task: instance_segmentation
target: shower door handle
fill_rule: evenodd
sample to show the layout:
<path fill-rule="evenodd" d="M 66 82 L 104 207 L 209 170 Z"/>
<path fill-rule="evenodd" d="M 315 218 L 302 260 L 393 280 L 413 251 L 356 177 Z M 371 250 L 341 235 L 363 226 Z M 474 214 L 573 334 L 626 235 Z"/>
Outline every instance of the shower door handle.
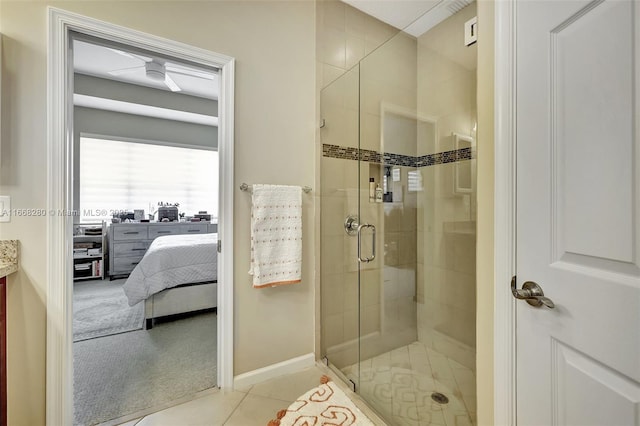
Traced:
<path fill-rule="evenodd" d="M 361 263 L 366 263 L 370 262 L 374 260 L 376 255 L 376 226 L 369 224 L 362 224 L 358 226 L 357 231 L 358 245 L 357 249 L 358 257 L 358 261 Z M 361 252 L 362 244 L 362 230 L 365 228 L 372 228 L 372 255 L 366 258 L 362 258 Z"/>

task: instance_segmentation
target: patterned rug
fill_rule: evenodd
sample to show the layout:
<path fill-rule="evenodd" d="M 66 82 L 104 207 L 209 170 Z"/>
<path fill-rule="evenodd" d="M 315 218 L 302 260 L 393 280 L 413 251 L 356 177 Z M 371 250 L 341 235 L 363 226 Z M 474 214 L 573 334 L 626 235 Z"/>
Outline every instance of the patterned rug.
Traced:
<path fill-rule="evenodd" d="M 142 329 L 144 320 L 144 303 L 140 303 L 132 307 L 128 306 L 128 300 L 122 288 L 126 279 L 112 281 L 104 280 L 79 281 L 74 283 L 73 306 L 73 328 L 74 342 Z"/>
<path fill-rule="evenodd" d="M 269 421 L 268 426 L 349 426 L 353 425 L 364 426 L 375 426 L 354 404 L 346 394 L 326 376 L 322 376 L 320 386 L 312 389 L 300 397 L 285 410 L 278 412 L 277 419 Z"/>

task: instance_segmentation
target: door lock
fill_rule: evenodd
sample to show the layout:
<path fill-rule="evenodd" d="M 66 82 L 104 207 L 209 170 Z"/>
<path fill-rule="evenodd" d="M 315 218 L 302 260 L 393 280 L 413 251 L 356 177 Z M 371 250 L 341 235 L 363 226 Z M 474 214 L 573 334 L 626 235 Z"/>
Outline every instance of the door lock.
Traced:
<path fill-rule="evenodd" d="M 526 300 L 527 303 L 535 307 L 546 306 L 551 309 L 555 307 L 555 305 L 552 300 L 547 297 L 545 297 L 542 288 L 537 283 L 530 281 L 524 283 L 521 290 L 516 288 L 516 276 L 514 275 L 511 281 L 511 289 L 513 296 L 517 299 Z"/>

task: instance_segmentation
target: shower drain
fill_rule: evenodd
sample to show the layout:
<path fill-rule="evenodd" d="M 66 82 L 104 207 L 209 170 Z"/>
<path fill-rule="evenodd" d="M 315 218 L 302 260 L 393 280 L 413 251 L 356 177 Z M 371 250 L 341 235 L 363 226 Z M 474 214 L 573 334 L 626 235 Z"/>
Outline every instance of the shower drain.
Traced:
<path fill-rule="evenodd" d="M 443 394 L 438 392 L 435 392 L 431 394 L 432 401 L 433 400 L 439 404 L 447 404 L 449 401 L 448 397 Z"/>

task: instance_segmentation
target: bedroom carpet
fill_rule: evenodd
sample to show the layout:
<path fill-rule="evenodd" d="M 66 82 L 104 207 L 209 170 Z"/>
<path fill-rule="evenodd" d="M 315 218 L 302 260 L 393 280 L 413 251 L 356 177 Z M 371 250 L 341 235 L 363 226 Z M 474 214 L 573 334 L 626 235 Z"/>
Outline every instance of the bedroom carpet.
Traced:
<path fill-rule="evenodd" d="M 157 322 L 151 330 L 141 330 L 82 341 L 74 343 L 74 425 L 93 425 L 165 403 L 215 386 L 217 375 L 216 368 L 217 350 L 216 346 L 217 318 L 215 313 L 203 313 L 173 321 Z"/>
<path fill-rule="evenodd" d="M 144 303 L 140 303 L 132 307 L 128 306 L 128 301 L 122 287 L 127 279 L 113 280 L 104 280 L 74 281 L 73 310 L 73 326 L 74 342 L 141 329 L 144 321 Z"/>

